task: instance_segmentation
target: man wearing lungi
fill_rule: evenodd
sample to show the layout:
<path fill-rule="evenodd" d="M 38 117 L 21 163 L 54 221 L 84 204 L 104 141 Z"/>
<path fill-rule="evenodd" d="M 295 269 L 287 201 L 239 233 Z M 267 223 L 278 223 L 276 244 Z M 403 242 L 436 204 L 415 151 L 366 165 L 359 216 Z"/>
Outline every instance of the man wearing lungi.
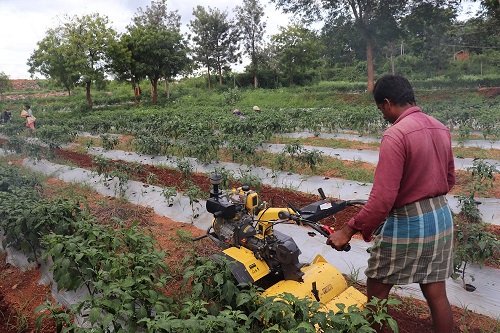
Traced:
<path fill-rule="evenodd" d="M 373 240 L 373 244 L 365 273 L 367 277 L 367 298 L 387 299 L 393 286 L 414 283 L 418 283 L 426 299 L 431 312 L 434 332 L 447 333 L 452 332 L 453 320 L 451 307 L 446 294 L 445 281 L 453 272 L 453 223 L 451 213 L 445 196 L 455 183 L 455 172 L 450 133 L 446 126 L 423 112 L 416 104 L 413 90 L 407 79 L 400 76 L 388 75 L 381 78 L 376 82 L 373 93 L 376 104 L 386 120 L 393 124 L 384 132 L 381 143 L 378 163 L 375 173 L 373 187 L 368 200 L 363 209 L 340 230 L 329 236 L 327 243 L 339 251 L 348 243 L 353 235 L 360 232 L 366 242 Z"/>

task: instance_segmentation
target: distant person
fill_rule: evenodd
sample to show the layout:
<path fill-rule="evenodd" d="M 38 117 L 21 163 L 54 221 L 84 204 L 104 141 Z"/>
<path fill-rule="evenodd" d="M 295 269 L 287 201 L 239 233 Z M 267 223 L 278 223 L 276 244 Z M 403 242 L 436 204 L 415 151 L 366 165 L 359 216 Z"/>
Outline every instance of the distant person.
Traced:
<path fill-rule="evenodd" d="M 25 108 L 21 113 L 21 117 L 22 117 L 26 119 L 26 127 L 30 128 L 33 132 L 35 129 L 35 121 L 36 119 L 33 114 L 30 104 L 26 103 L 24 106 Z"/>
<path fill-rule="evenodd" d="M 233 115 L 235 115 L 239 117 L 240 119 L 244 119 L 246 118 L 241 112 L 239 109 L 234 109 L 233 111 Z"/>
<path fill-rule="evenodd" d="M 453 317 L 451 307 L 447 297 L 445 281 L 453 272 L 453 220 L 446 196 L 455 183 L 455 171 L 450 132 L 447 127 L 437 120 L 423 113 L 416 104 L 413 90 L 408 80 L 400 76 L 386 75 L 376 82 L 373 93 L 376 105 L 386 120 L 393 124 L 383 134 L 380 147 L 379 158 L 370 195 L 366 204 L 359 213 L 348 222 L 343 228 L 329 236 L 327 243 L 337 250 L 341 250 L 350 240 L 352 236 L 359 232 L 367 242 L 374 238 L 366 271 L 368 301 L 374 298 L 387 299 L 393 286 L 418 283 L 430 309 L 434 332 L 453 332 Z"/>
<path fill-rule="evenodd" d="M 260 113 L 261 111 L 260 107 L 258 106 L 253 106 L 253 111 L 257 113 Z"/>
<path fill-rule="evenodd" d="M 11 122 L 12 116 L 12 114 L 10 110 L 8 109 L 6 109 L 3 114 L 3 121 L 4 123 L 8 123 Z"/>

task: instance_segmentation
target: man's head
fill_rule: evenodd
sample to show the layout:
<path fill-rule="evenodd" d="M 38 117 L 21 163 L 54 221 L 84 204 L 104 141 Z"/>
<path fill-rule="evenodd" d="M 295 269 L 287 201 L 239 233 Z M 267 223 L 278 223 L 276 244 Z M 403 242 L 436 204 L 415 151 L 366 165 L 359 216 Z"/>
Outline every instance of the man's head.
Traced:
<path fill-rule="evenodd" d="M 29 109 L 30 108 L 30 104 L 26 103 L 24 105 L 26 109 Z"/>
<path fill-rule="evenodd" d="M 408 80 L 402 76 L 394 75 L 386 75 L 377 80 L 373 91 L 373 95 L 377 106 L 382 113 L 387 121 L 394 123 L 402 112 L 408 108 L 408 107 L 416 105 L 414 92 Z"/>
<path fill-rule="evenodd" d="M 401 76 L 395 75 L 387 75 L 380 78 L 376 83 L 373 92 L 373 94 L 376 104 L 382 104 L 386 98 L 391 101 L 396 105 L 402 106 L 407 104 L 416 105 L 414 93 L 413 89 L 411 85 L 407 79 Z"/>

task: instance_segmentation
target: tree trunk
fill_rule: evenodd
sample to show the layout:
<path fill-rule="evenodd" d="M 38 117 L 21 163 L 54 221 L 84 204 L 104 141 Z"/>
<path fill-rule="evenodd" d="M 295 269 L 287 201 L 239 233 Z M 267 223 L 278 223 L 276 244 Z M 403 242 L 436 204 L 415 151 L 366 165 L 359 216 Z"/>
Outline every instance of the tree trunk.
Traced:
<path fill-rule="evenodd" d="M 218 66 L 219 83 L 220 86 L 222 86 L 222 67 L 220 66 Z"/>
<path fill-rule="evenodd" d="M 91 98 L 90 89 L 91 85 L 91 81 L 90 80 L 86 82 L 86 96 L 88 103 L 91 109 L 93 107 L 93 103 Z"/>
<path fill-rule="evenodd" d="M 139 85 L 137 84 L 138 85 L 133 84 L 134 94 L 134 102 L 137 107 L 139 104 L 138 97 L 139 97 L 141 93 L 141 89 Z"/>
<path fill-rule="evenodd" d="M 208 89 L 211 90 L 211 79 L 210 72 L 210 68 L 208 65 L 207 67 L 208 83 Z"/>
<path fill-rule="evenodd" d="M 367 59 L 367 77 L 368 75 L 367 82 L 367 90 L 369 93 L 373 92 L 374 86 L 374 74 L 373 53 L 373 41 L 372 39 L 368 39 L 366 47 Z"/>
<path fill-rule="evenodd" d="M 167 99 L 169 99 L 170 95 L 169 83 L 167 79 L 165 81 L 165 90 L 167 95 Z"/>
<path fill-rule="evenodd" d="M 157 87 L 158 79 L 156 78 L 151 80 L 152 88 L 152 102 L 155 106 L 157 103 Z"/>
<path fill-rule="evenodd" d="M 253 77 L 254 85 L 254 89 L 257 89 L 258 87 L 257 71 L 254 65 L 253 72 Z"/>

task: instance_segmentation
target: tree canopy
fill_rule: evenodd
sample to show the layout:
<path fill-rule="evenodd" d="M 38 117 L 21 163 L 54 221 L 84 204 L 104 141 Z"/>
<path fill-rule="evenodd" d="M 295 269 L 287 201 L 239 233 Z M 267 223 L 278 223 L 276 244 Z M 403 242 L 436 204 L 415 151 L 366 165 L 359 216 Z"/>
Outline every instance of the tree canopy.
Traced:
<path fill-rule="evenodd" d="M 66 17 L 66 21 L 62 25 L 47 31 L 47 36 L 37 43 L 38 48 L 33 52 L 28 61 L 32 75 L 37 72 L 64 85 L 68 91 L 77 84 L 83 83 L 86 88 L 86 95 L 89 106 L 92 107 L 90 89 L 92 82 L 102 81 L 105 77 L 109 60 L 108 51 L 110 47 L 116 43 L 116 31 L 109 26 L 109 21 L 107 17 L 96 13 L 82 16 Z"/>

